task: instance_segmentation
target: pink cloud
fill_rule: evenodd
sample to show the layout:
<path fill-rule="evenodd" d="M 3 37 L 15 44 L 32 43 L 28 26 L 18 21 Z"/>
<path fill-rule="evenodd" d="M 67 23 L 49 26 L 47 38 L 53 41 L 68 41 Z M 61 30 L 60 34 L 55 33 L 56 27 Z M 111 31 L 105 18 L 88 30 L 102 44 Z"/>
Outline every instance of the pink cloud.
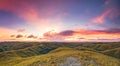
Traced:
<path fill-rule="evenodd" d="M 25 32 L 25 29 L 18 29 L 17 32 Z"/>
<path fill-rule="evenodd" d="M 92 19 L 93 24 L 94 23 L 101 24 L 105 22 L 106 18 L 112 19 L 113 20 L 118 17 L 120 16 L 120 9 L 117 3 L 116 5 L 116 2 L 120 1 L 118 0 L 106 0 L 103 6 L 104 6 L 105 10 L 104 12 L 103 10 L 103 13 Z"/>
<path fill-rule="evenodd" d="M 56 39 L 63 40 L 67 40 L 65 39 L 70 40 L 86 40 L 87 37 L 88 39 L 88 37 L 92 39 L 94 38 L 101 37 L 101 38 L 103 37 L 107 37 L 111 38 L 109 37 L 113 38 L 110 36 L 114 36 L 112 35 L 116 36 L 120 35 L 120 29 L 118 28 L 110 28 L 112 29 L 100 30 L 87 30 L 83 29 L 77 30 L 67 30 L 56 33 L 54 33 L 51 31 L 47 32 L 43 34 L 44 38 L 48 39 L 46 40 L 51 40 L 55 39 L 58 40 Z M 83 39 L 79 39 L 82 37 L 86 37 Z M 104 38 L 107 39 L 109 38 Z"/>
<path fill-rule="evenodd" d="M 19 0 L 21 1 L 15 0 L 10 0 L 12 1 L 6 0 L 0 0 L 0 9 L 8 11 L 14 13 L 18 16 L 26 21 L 27 23 L 32 25 L 40 29 L 45 29 L 49 28 L 45 26 L 50 26 L 54 28 L 59 28 L 62 24 L 62 20 L 60 19 L 68 14 L 66 13 L 60 14 L 56 14 L 56 10 L 55 7 L 49 7 L 51 8 L 46 7 L 43 9 L 36 8 L 36 5 L 34 4 L 30 1 L 31 2 L 24 0 Z M 47 16 L 56 15 L 58 16 L 54 18 L 50 17 L 44 17 L 43 18 L 44 14 L 48 15 Z"/>
<path fill-rule="evenodd" d="M 117 2 L 119 2 L 119 0 L 106 0 L 105 5 L 104 3 L 104 8 L 105 6 L 106 10 L 110 10 L 111 11 L 108 16 L 109 18 L 113 19 L 119 16 L 120 16 L 120 7 L 119 7 Z"/>
<path fill-rule="evenodd" d="M 92 22 L 100 24 L 104 22 L 105 22 L 106 17 L 110 14 L 110 12 L 112 11 L 108 10 L 104 12 L 99 16 L 98 16 L 92 20 Z"/>

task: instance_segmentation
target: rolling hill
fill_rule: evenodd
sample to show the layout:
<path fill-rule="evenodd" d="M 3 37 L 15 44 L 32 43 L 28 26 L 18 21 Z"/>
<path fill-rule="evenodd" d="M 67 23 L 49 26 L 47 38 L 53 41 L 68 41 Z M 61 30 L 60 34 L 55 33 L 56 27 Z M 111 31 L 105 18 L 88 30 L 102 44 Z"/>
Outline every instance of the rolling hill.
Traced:
<path fill-rule="evenodd" d="M 120 55 L 119 50 L 120 50 L 119 47 L 120 44 L 118 43 L 101 43 L 102 44 L 96 43 L 89 44 L 87 43 L 71 43 L 55 42 L 4 42 L 0 43 L 0 48 L 2 51 L 0 53 L 0 66 L 41 66 L 39 65 L 46 66 L 59 66 L 59 63 L 64 63 L 66 59 L 72 57 L 78 60 L 76 61 L 80 63 L 81 63 L 82 66 L 118 66 L 120 65 L 120 61 L 119 56 Z M 103 48 L 99 48 L 99 51 L 97 47 L 101 47 Z M 106 47 L 109 47 L 106 49 L 102 49 Z M 118 45 L 119 46 L 114 46 L 114 45 Z"/>

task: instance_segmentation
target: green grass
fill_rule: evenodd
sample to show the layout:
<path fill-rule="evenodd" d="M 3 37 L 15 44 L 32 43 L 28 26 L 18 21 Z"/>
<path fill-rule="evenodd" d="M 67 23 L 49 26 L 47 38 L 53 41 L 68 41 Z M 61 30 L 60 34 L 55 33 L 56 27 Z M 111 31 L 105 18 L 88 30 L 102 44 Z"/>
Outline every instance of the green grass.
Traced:
<path fill-rule="evenodd" d="M 65 62 L 65 59 L 69 57 L 73 57 L 78 59 L 82 64 L 83 66 L 87 65 L 88 66 L 95 66 L 95 64 L 98 64 L 100 66 L 119 66 L 120 64 L 120 49 L 119 47 L 120 43 L 94 43 L 90 44 L 86 43 L 70 43 L 54 42 L 48 42 L 43 43 L 35 42 L 5 42 L 1 43 L 0 44 L 0 49 L 5 50 L 0 52 L 0 66 L 40 66 L 38 65 L 45 63 L 46 65 L 44 66 L 56 66 L 56 63 L 60 63 Z M 89 63 L 92 61 L 94 63 Z"/>
<path fill-rule="evenodd" d="M 90 44 L 92 43 L 88 44 L 82 44 L 83 47 L 91 48 L 96 50 L 99 51 L 103 51 L 112 49 L 117 48 L 119 48 L 120 47 L 120 43 L 118 42 L 111 43 L 113 42 L 109 43 L 97 43 L 93 44 L 95 43 Z"/>
<path fill-rule="evenodd" d="M 24 58 L 14 57 L 13 59 L 2 62 L 0 62 L 0 65 L 3 66 L 38 66 L 43 63 L 44 63 L 49 66 L 55 66 L 56 63 L 64 62 L 65 59 L 69 57 L 74 57 L 80 60 L 82 60 L 82 63 L 86 64 L 90 61 L 92 60 L 100 66 L 119 66 L 120 64 L 120 60 L 117 59 L 112 57 L 108 56 L 98 53 L 90 51 L 85 50 L 83 51 L 78 50 L 70 48 L 64 47 L 60 47 L 62 48 L 59 48 L 50 52 L 50 53 L 42 55 L 30 57 Z"/>
<path fill-rule="evenodd" d="M 116 49 L 107 50 L 102 52 L 102 53 L 110 56 L 115 57 L 120 59 L 120 48 L 114 48 Z"/>

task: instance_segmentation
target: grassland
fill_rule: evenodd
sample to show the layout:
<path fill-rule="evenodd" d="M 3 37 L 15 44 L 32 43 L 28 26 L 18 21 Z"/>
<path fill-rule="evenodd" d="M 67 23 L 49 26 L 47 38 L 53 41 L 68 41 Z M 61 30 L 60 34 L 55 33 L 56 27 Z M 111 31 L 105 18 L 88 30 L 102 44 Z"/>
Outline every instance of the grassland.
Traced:
<path fill-rule="evenodd" d="M 73 57 L 77 59 L 83 64 L 80 65 L 85 66 L 119 66 L 120 64 L 120 44 L 119 42 L 109 43 L 75 43 L 55 42 L 4 42 L 0 43 L 0 66 L 41 66 L 58 66 L 58 62 L 59 63 L 65 62 L 65 59 L 69 57 Z"/>

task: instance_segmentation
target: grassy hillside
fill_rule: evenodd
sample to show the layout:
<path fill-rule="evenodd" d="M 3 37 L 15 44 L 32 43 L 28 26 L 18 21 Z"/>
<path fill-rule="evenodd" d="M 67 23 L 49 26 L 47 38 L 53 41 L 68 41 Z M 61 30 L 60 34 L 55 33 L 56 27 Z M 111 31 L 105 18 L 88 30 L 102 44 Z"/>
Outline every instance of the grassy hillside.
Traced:
<path fill-rule="evenodd" d="M 82 44 L 83 47 L 91 48 L 97 50 L 98 51 L 102 51 L 111 49 L 118 48 L 120 47 L 120 43 L 118 42 L 113 42 L 109 43 L 94 43 L 86 44 Z"/>
<path fill-rule="evenodd" d="M 110 56 L 115 57 L 120 59 L 120 47 L 118 48 L 117 48 L 109 50 L 103 51 L 102 53 Z"/>
<path fill-rule="evenodd" d="M 70 48 L 64 47 L 60 47 L 62 48 L 59 48 L 50 52 L 50 53 L 42 55 L 30 57 L 24 58 L 16 57 L 10 60 L 7 60 L 3 62 L 0 62 L 0 65 L 3 66 L 38 66 L 43 64 L 44 62 L 45 66 L 54 66 L 58 63 L 64 62 L 66 58 L 71 57 L 77 58 L 82 64 L 82 65 L 86 66 L 84 65 L 91 66 L 95 66 L 96 64 L 100 66 L 119 66 L 120 64 L 120 60 L 119 60 L 115 58 L 111 57 L 98 53 L 90 51 L 81 51 Z"/>
<path fill-rule="evenodd" d="M 112 42 L 114 43 L 110 42 L 112 43 L 99 43 L 87 44 L 83 44 L 80 46 L 85 47 L 93 50 L 97 50 L 95 51 L 108 55 L 113 57 L 118 58 L 120 59 L 120 43 L 118 42 Z"/>
<path fill-rule="evenodd" d="M 32 47 L 35 46 L 33 47 L 37 46 L 50 47 L 57 47 L 64 46 L 71 47 L 75 47 L 79 45 L 72 43 L 56 42 L 1 42 L 0 45 L 0 52 L 8 51 L 13 50 L 17 50 L 24 49 L 30 47 Z"/>
<path fill-rule="evenodd" d="M 35 44 L 33 43 L 32 43 L 28 42 L 30 43 L 22 42 L 1 42 L 0 45 L 0 52 L 8 51 L 13 50 L 17 50 L 22 49 L 33 46 Z M 37 44 L 36 43 L 36 45 L 37 45 Z"/>
<path fill-rule="evenodd" d="M 0 66 L 40 66 L 38 65 L 47 66 L 55 66 L 59 64 L 57 63 L 61 63 L 65 62 L 66 59 L 70 57 L 76 58 L 81 64 L 81 65 L 86 66 L 97 66 L 95 65 L 104 66 L 119 66 L 120 64 L 120 48 L 120 43 L 100 43 L 72 43 L 54 42 L 4 42 L 0 43 L 0 49 L 3 51 L 0 51 Z"/>
<path fill-rule="evenodd" d="M 58 47 L 51 47 L 53 46 L 47 47 L 49 46 L 44 46 L 38 45 L 40 46 L 34 46 L 22 49 L 16 50 L 7 51 L 3 52 L 0 53 L 0 59 L 2 57 L 6 57 L 4 58 L 14 56 L 27 57 L 38 55 L 43 54 L 45 54 L 52 50 L 56 49 Z"/>

